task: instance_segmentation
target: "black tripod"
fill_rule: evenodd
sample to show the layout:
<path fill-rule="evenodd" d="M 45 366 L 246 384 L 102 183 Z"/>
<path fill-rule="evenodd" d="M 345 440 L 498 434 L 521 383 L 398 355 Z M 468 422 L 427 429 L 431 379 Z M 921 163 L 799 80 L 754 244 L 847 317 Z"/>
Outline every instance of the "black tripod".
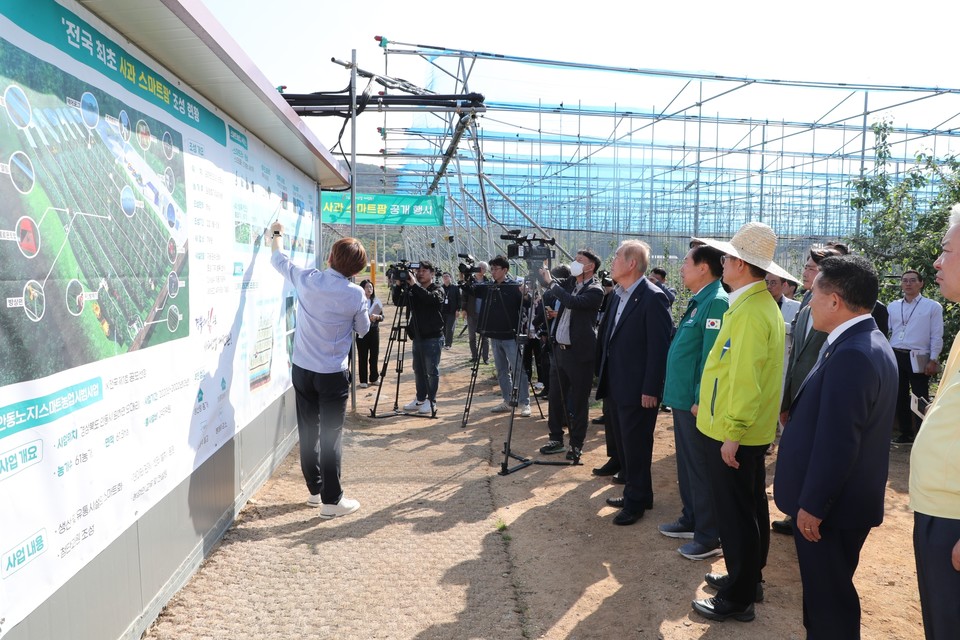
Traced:
<path fill-rule="evenodd" d="M 514 331 L 518 346 L 516 358 L 518 362 L 513 363 L 512 387 L 510 397 L 507 403 L 511 408 L 510 423 L 512 427 L 519 396 L 519 382 L 521 378 L 523 355 L 523 346 L 526 340 L 526 318 L 523 312 L 523 300 L 521 299 L 518 325 Z M 484 302 L 478 322 L 481 345 L 483 339 L 487 337 L 486 329 L 490 311 L 497 303 L 500 309 L 505 309 L 500 284 L 485 284 L 477 285 L 485 287 L 484 296 Z M 471 369 L 471 375 L 461 425 L 461 429 L 467 426 L 477 379 L 480 361 L 478 357 Z M 530 394 L 535 400 L 541 418 L 545 417 L 535 392 L 532 386 L 532 381 L 528 379 Z M 520 286 L 511 283 L 506 286 Z"/>
<path fill-rule="evenodd" d="M 379 378 L 378 386 L 374 404 L 370 410 L 371 418 L 387 418 L 402 415 L 414 415 L 431 418 L 436 416 L 435 404 L 431 405 L 431 414 L 415 413 L 408 413 L 401 411 L 399 403 L 399 394 L 400 378 L 404 367 L 405 347 L 408 340 L 407 327 L 411 325 L 416 328 L 416 316 L 412 314 L 409 302 L 409 283 L 397 284 L 403 288 L 394 316 Z M 396 346 L 395 364 L 396 378 L 394 397 L 394 404 L 392 412 L 380 415 L 376 413 L 392 352 Z M 425 400 L 433 403 L 433 399 Z"/>
<path fill-rule="evenodd" d="M 565 466 L 573 466 L 582 464 L 578 458 L 571 460 L 547 460 L 535 459 L 518 455 L 512 452 L 511 445 L 514 417 L 512 412 L 503 449 L 504 458 L 501 464 L 501 469 L 497 474 L 502 475 L 507 475 L 514 472 L 532 465 Z M 535 292 L 540 290 L 539 280 L 534 273 L 535 266 L 529 264 L 531 275 L 530 280 L 535 283 Z M 565 409 L 567 405 L 563 387 L 558 384 L 556 391 L 560 394 L 561 405 Z M 515 402 L 518 387 L 518 383 L 515 379 L 514 384 L 513 398 Z M 520 462 L 511 468 L 508 462 L 512 459 Z M 546 326 L 546 310 L 544 305 L 543 312 L 543 321 Z M 522 349 L 518 349 L 518 358 L 522 357 Z M 533 304 L 531 306 L 530 313 L 534 312 Z M 531 323 L 525 323 L 525 326 L 531 326 Z M 516 405 L 514 401 L 514 409 Z M 566 416 L 566 409 L 564 411 Z"/>

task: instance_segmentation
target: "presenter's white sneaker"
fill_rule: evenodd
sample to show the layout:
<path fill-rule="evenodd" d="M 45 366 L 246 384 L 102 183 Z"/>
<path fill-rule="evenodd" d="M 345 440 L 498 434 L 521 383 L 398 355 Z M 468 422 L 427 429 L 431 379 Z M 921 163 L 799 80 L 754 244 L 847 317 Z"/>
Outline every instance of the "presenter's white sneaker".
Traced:
<path fill-rule="evenodd" d="M 433 403 L 429 400 L 425 400 L 420 406 L 418 412 L 421 415 L 432 415 L 433 411 Z"/>
<path fill-rule="evenodd" d="M 320 517 L 326 519 L 330 519 L 335 517 L 348 515 L 358 510 L 361 504 L 356 500 L 345 497 L 342 497 L 340 501 L 336 504 L 324 504 L 321 509 Z"/>
<path fill-rule="evenodd" d="M 426 401 L 420 400 L 415 399 L 407 404 L 403 406 L 403 410 L 408 412 L 419 411 L 425 402 Z"/>
<path fill-rule="evenodd" d="M 306 504 L 312 507 L 320 507 L 322 504 L 321 494 L 317 494 L 309 496 Z"/>

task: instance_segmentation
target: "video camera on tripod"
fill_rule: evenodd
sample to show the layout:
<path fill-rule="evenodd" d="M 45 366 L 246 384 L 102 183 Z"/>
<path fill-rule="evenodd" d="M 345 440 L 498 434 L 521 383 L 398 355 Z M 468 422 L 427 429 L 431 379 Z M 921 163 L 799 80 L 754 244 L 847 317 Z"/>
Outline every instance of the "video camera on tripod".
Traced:
<path fill-rule="evenodd" d="M 457 256 L 462 260 L 458 265 L 458 270 L 466 279 L 471 274 L 480 272 L 480 267 L 476 266 L 476 261 L 474 257 L 469 254 L 463 253 L 458 253 Z"/>
<path fill-rule="evenodd" d="M 401 260 L 388 266 L 388 272 L 392 274 L 393 279 L 402 284 L 408 284 L 410 279 L 410 271 L 415 270 L 420 268 L 420 262 L 409 262 L 405 260 Z"/>
<path fill-rule="evenodd" d="M 550 262 L 555 256 L 555 252 L 551 247 L 556 244 L 556 239 L 538 237 L 534 234 L 521 235 L 520 230 L 511 230 L 504 234 L 500 235 L 500 239 L 511 241 L 507 246 L 507 258 L 512 259 L 525 259 L 530 272 L 535 272 L 542 266 L 544 261 Z"/>

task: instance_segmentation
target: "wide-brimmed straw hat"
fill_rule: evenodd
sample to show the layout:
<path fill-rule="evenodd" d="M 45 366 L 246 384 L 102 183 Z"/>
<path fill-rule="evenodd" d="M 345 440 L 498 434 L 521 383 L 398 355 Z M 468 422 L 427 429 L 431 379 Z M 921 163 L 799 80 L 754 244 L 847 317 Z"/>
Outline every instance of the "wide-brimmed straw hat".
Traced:
<path fill-rule="evenodd" d="M 762 222 L 748 222 L 741 227 L 729 242 L 704 238 L 692 238 L 693 242 L 700 243 L 710 246 L 724 253 L 740 259 L 778 277 L 798 282 L 796 278 L 775 263 L 773 259 L 776 249 L 777 237 L 772 228 Z"/>

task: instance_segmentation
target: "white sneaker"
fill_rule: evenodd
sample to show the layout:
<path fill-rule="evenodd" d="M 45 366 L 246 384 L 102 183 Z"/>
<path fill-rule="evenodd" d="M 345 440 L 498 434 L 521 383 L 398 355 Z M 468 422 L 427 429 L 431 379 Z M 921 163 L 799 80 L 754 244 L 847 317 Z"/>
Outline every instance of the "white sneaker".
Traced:
<path fill-rule="evenodd" d="M 364 389 L 368 388 L 368 383 L 363 382 L 365 383 L 360 383 L 359 387 Z"/>
<path fill-rule="evenodd" d="M 506 402 L 502 402 L 502 403 L 492 408 L 491 411 L 493 413 L 506 413 L 511 411 L 510 405 Z"/>
<path fill-rule="evenodd" d="M 415 399 L 402 407 L 404 411 L 418 411 L 425 402 L 425 401 Z"/>
<path fill-rule="evenodd" d="M 433 411 L 433 404 L 430 400 L 426 400 L 420 405 L 418 413 L 421 415 L 432 415 Z"/>
<path fill-rule="evenodd" d="M 541 391 L 544 387 L 543 383 L 539 382 L 537 382 L 533 384 L 533 386 L 534 390 L 538 392 Z"/>
<path fill-rule="evenodd" d="M 520 415 L 523 417 L 530 417 L 531 415 L 531 406 L 528 402 L 527 404 L 523 405 L 521 409 Z"/>
<path fill-rule="evenodd" d="M 329 504 L 324 504 L 321 509 L 320 517 L 326 519 L 347 515 L 352 513 L 359 509 L 360 503 L 356 500 L 345 497 L 342 497 L 339 503 L 333 505 Z"/>
<path fill-rule="evenodd" d="M 312 507 L 320 507 L 322 504 L 322 502 L 320 494 L 316 494 L 314 495 L 310 495 L 307 500 L 306 504 Z"/>

